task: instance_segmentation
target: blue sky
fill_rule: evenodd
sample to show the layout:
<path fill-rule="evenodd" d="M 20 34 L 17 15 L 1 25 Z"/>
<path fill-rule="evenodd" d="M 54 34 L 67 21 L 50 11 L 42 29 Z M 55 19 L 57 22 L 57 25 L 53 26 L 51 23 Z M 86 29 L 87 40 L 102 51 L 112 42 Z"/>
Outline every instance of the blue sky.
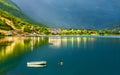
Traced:
<path fill-rule="evenodd" d="M 111 25 L 115 23 L 120 22 L 120 0 L 13 0 L 24 12 L 26 14 L 30 17 L 38 22 L 45 24 L 49 25 L 47 26 L 59 27 L 76 28 L 85 28 L 89 29 L 94 28 L 103 28 Z"/>

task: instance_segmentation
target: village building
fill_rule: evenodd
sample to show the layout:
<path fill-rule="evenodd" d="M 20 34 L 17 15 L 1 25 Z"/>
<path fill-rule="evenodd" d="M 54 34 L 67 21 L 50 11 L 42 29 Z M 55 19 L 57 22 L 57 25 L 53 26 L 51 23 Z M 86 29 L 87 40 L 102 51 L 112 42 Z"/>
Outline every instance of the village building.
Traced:
<path fill-rule="evenodd" d="M 53 34 L 60 34 L 61 33 L 61 29 L 50 29 L 49 32 Z"/>

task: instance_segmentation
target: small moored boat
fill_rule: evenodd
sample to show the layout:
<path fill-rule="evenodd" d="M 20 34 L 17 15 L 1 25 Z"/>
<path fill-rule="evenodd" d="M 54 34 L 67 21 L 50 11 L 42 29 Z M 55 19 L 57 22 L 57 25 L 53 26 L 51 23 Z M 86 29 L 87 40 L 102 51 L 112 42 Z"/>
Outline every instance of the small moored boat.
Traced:
<path fill-rule="evenodd" d="M 27 62 L 27 67 L 45 67 L 47 62 L 45 61 L 42 61 L 38 62 Z"/>

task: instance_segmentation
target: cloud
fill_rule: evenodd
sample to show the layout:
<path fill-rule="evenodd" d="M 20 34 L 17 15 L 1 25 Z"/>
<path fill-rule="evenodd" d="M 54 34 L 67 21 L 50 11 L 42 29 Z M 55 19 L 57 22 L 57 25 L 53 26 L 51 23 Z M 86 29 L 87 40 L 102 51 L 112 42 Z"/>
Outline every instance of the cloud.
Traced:
<path fill-rule="evenodd" d="M 101 28 L 105 27 L 109 25 L 117 22 L 120 21 L 120 14 L 119 16 L 120 10 L 120 1 L 118 0 L 13 0 L 27 15 L 39 22 L 50 25 L 51 26 L 55 26 L 55 25 L 59 27 L 68 27 L 68 26 L 73 28 L 82 28 L 80 27 L 89 28 Z"/>

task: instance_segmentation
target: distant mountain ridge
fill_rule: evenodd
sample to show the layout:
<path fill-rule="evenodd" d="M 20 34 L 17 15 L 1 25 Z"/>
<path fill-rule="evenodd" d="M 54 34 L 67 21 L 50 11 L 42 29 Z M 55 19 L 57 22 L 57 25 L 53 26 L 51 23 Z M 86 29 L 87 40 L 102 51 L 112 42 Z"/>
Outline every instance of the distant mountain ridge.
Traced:
<path fill-rule="evenodd" d="M 115 24 L 114 24 L 109 27 L 105 28 L 108 30 L 119 31 L 120 31 L 120 22 Z"/>
<path fill-rule="evenodd" d="M 81 29 L 79 28 L 86 29 L 101 29 L 109 27 L 113 24 L 119 22 L 120 22 L 120 0 L 62 0 L 56 1 L 58 0 L 13 0 L 24 12 L 27 15 L 33 19 L 39 22 L 47 25 L 53 27 L 71 28 L 76 28 Z"/>

